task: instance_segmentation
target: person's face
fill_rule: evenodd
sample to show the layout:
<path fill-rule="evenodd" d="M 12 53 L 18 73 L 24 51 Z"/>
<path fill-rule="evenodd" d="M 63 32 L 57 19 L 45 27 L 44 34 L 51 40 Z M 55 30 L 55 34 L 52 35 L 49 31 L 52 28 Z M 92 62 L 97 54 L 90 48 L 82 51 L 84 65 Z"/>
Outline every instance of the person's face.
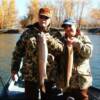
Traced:
<path fill-rule="evenodd" d="M 76 34 L 76 26 L 74 25 L 65 25 L 64 28 L 64 30 L 67 36 L 70 37 L 74 37 Z"/>
<path fill-rule="evenodd" d="M 49 23 L 50 25 L 51 19 L 51 18 L 46 16 L 40 15 L 39 18 L 39 22 L 40 26 L 45 27 L 43 28 L 48 27 Z"/>

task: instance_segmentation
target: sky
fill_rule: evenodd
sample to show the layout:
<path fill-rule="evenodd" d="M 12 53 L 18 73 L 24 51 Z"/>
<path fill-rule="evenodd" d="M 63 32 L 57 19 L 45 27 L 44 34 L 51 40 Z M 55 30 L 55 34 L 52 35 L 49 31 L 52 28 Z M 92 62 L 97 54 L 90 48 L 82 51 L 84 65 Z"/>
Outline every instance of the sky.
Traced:
<path fill-rule="evenodd" d="M 26 16 L 27 12 L 28 12 L 27 8 L 30 3 L 30 0 L 15 0 L 16 2 L 16 8 L 18 12 L 18 15 L 19 17 Z M 98 6 L 100 10 L 99 4 L 100 6 L 100 0 L 89 0 L 89 2 L 91 5 L 90 9 L 91 8 L 98 8 Z M 48 1 L 49 3 L 49 0 L 41 0 L 39 1 L 43 2 L 46 1 L 44 2 Z M 50 2 L 53 1 L 55 0 L 50 0 Z"/>
<path fill-rule="evenodd" d="M 15 4 L 16 4 L 16 10 L 17 10 L 18 14 L 19 17 L 22 17 L 27 15 L 28 9 L 27 8 L 30 5 L 30 0 L 15 0 Z M 100 10 L 100 6 L 99 6 L 100 5 L 100 0 L 89 0 L 89 2 L 91 4 L 91 6 L 89 6 L 89 8 L 87 8 L 88 10 L 92 8 L 98 8 L 99 7 Z M 40 2 L 49 2 L 50 1 L 50 4 L 52 1 L 55 1 L 55 0 L 40 0 Z M 87 1 L 87 0 L 83 0 L 83 1 Z M 1 2 L 2 0 L 0 0 Z M 57 1 L 57 0 L 56 0 Z M 74 0 L 73 0 L 74 1 Z"/>
<path fill-rule="evenodd" d="M 15 0 L 16 6 L 16 7 L 18 14 L 19 17 L 26 16 L 27 12 L 28 12 L 27 8 L 30 3 L 29 0 Z"/>

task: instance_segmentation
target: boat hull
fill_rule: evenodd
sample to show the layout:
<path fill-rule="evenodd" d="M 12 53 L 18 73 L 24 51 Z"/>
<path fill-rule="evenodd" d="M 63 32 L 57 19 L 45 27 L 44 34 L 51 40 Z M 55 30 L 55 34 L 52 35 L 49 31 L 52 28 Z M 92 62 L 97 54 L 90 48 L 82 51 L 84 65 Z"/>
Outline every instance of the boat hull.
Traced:
<path fill-rule="evenodd" d="M 19 87 L 18 84 L 15 84 L 17 83 L 11 80 L 5 85 L 5 86 L 2 92 L 2 94 L 0 94 L 0 100 L 25 100 L 26 99 L 25 96 L 25 90 L 23 86 L 21 85 L 23 87 Z M 96 87 L 91 86 L 89 89 L 89 97 L 90 99 L 88 100 L 100 100 L 100 89 L 94 88 Z M 59 97 L 60 98 L 56 100 L 64 100 L 63 97 L 64 99 L 63 95 Z M 22 85 L 24 83 L 22 80 L 22 83 L 20 82 Z M 53 99 L 55 100 L 55 98 Z"/>

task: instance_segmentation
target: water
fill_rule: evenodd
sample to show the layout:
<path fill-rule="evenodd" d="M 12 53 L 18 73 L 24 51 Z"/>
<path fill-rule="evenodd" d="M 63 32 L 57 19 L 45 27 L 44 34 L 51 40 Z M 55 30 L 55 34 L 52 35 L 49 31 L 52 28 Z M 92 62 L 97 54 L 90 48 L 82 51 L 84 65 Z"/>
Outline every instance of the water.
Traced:
<path fill-rule="evenodd" d="M 12 55 L 11 57 L 14 48 L 15 46 L 15 44 L 18 38 L 19 38 L 19 34 L 0 34 L 0 78 L 1 76 L 3 80 L 3 84 L 4 82 L 5 84 L 8 79 L 10 75 L 11 63 L 11 59 Z M 2 85 L 0 81 L 0 91 L 2 89 Z"/>
<path fill-rule="evenodd" d="M 11 64 L 11 60 L 13 49 L 14 51 L 15 44 L 18 39 L 20 35 L 21 34 L 0 34 L 0 75 L 4 80 L 5 83 L 8 79 L 10 75 Z M 100 88 L 100 67 L 99 69 L 100 65 L 100 36 L 96 35 L 89 35 L 90 38 L 92 42 L 94 47 L 93 54 L 93 55 L 90 62 L 91 64 L 92 71 L 93 77 L 93 86 L 98 87 L 96 88 Z M 0 88 L 2 88 L 1 86 L 1 82 L 0 84 Z"/>
<path fill-rule="evenodd" d="M 90 35 L 91 40 L 93 44 L 93 54 L 91 59 L 90 62 L 92 70 L 93 80 L 93 86 L 98 87 L 96 88 L 100 88 L 100 36 L 96 35 Z"/>

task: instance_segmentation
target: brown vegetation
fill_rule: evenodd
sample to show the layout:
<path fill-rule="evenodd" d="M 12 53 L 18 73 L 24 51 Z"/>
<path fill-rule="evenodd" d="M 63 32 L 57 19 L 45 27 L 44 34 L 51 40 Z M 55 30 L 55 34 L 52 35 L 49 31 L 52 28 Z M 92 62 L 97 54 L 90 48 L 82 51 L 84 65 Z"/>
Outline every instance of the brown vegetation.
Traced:
<path fill-rule="evenodd" d="M 93 19 L 93 21 L 92 22 L 95 27 L 99 27 L 98 26 L 100 27 L 100 9 L 92 9 L 90 13 L 90 15 Z"/>
<path fill-rule="evenodd" d="M 17 24 L 17 26 L 18 26 L 22 25 L 20 26 L 25 27 L 28 25 L 33 23 L 37 21 L 38 17 L 38 12 L 39 8 L 45 6 L 50 7 L 52 9 L 53 13 L 52 21 L 51 25 L 54 27 L 60 27 L 62 23 L 65 18 L 72 17 L 76 18 L 77 21 L 78 19 L 79 25 L 80 26 L 89 27 L 87 26 L 97 27 L 99 26 L 100 28 L 100 9 L 91 9 L 91 10 L 88 14 L 87 18 L 85 18 L 83 17 L 84 9 L 85 8 L 87 4 L 89 5 L 89 3 L 84 2 L 86 1 L 84 0 L 53 0 L 54 4 L 49 1 L 46 3 L 44 3 L 45 1 L 40 2 L 39 0 L 31 0 L 31 4 L 27 8 L 29 12 L 28 12 L 27 16 L 22 18 L 23 19 L 20 19 L 20 25 L 18 25 L 19 23 L 16 23 L 17 14 L 15 7 L 15 0 L 1 0 L 2 2 L 2 4 L 0 6 L 0 29 L 6 28 L 10 28 L 16 25 Z M 90 18 L 90 20 L 87 19 Z M 87 1 L 89 0 L 86 0 Z M 8 2 L 9 1 L 11 2 Z M 42 6 L 41 5 L 42 3 Z"/>
<path fill-rule="evenodd" d="M 30 24 L 31 24 L 36 21 L 37 21 L 39 8 L 39 0 L 31 0 L 31 4 L 28 8 L 28 12 L 29 10 L 27 17 L 24 17 L 21 21 L 20 19 L 20 23 L 22 27 L 23 28 Z"/>
<path fill-rule="evenodd" d="M 99 13 L 100 12 L 96 10 L 98 9 L 93 10 L 93 9 L 91 9 L 92 11 L 89 14 L 88 12 L 88 17 L 94 16 L 93 17 L 93 19 L 91 19 L 91 20 L 89 23 L 88 19 L 83 17 L 84 9 L 86 5 L 90 5 L 89 4 L 88 0 L 87 1 L 81 0 L 73 0 L 75 1 L 71 0 L 55 0 L 54 3 L 54 4 L 48 2 L 45 4 L 44 5 L 42 4 L 42 6 L 46 6 L 51 8 L 53 12 L 52 23 L 51 22 L 52 27 L 61 27 L 61 25 L 64 19 L 69 17 L 73 17 L 76 18 L 77 21 L 78 19 L 79 27 L 81 26 L 85 27 L 94 26 L 94 27 L 99 25 L 100 27 L 100 24 L 97 23 L 98 24 L 94 23 L 90 24 L 90 22 L 93 22 L 92 20 L 94 20 L 94 18 L 96 23 L 98 19 L 100 19 Z M 36 0 L 32 0 L 32 3 L 30 7 L 28 7 L 29 11 L 28 15 L 26 19 L 23 19 L 26 21 L 20 24 L 24 24 L 21 26 L 25 26 L 25 23 L 26 25 L 31 24 L 37 21 L 38 16 L 35 15 L 38 15 L 38 11 L 41 4 L 40 4 L 39 0 L 35 1 Z M 40 2 L 42 3 L 44 2 Z"/>
<path fill-rule="evenodd" d="M 0 6 L 0 30 L 2 27 L 2 29 L 6 28 L 10 28 L 14 26 L 16 22 L 16 16 L 17 18 L 16 13 L 15 4 L 15 0 L 10 0 L 8 3 L 8 0 L 2 0 L 2 4 Z"/>

